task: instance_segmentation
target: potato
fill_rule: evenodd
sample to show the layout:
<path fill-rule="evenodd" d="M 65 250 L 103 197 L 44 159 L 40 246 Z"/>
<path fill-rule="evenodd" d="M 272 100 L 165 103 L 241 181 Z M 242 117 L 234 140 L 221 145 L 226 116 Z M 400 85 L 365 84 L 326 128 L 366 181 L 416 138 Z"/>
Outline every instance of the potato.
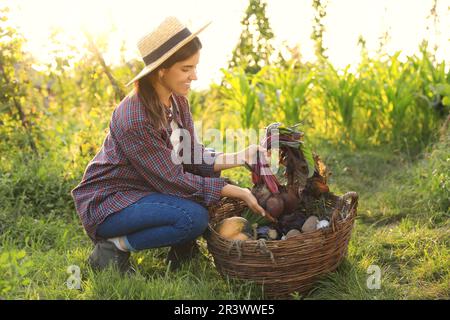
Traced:
<path fill-rule="evenodd" d="M 306 233 L 307 232 L 311 232 L 316 230 L 319 219 L 315 216 L 310 216 L 305 222 L 303 226 L 302 227 L 302 232 Z"/>
<path fill-rule="evenodd" d="M 286 236 L 286 239 L 296 236 L 301 234 L 302 233 L 298 230 L 296 229 L 292 229 L 286 234 L 285 238 Z"/>

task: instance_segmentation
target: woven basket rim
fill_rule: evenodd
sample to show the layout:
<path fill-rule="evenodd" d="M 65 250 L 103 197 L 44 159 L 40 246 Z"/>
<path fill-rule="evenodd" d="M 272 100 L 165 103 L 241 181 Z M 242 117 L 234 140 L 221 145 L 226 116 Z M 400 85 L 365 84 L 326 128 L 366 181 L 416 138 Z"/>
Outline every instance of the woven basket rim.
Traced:
<path fill-rule="evenodd" d="M 352 205 L 347 216 L 343 219 L 334 222 L 334 226 L 330 220 L 330 226 L 326 228 L 319 229 L 309 232 L 299 234 L 288 238 L 284 240 L 265 240 L 263 241 L 267 244 L 278 244 L 282 241 L 282 243 L 289 243 L 294 242 L 298 244 L 303 242 L 298 241 L 308 239 L 319 234 L 323 234 L 334 233 L 339 231 L 340 227 L 346 224 L 351 221 L 352 222 L 357 215 L 357 205 Z M 227 239 L 221 236 L 214 228 L 217 224 L 209 222 L 208 225 L 208 230 L 211 232 L 222 241 L 232 243 L 238 241 L 240 241 L 251 244 L 253 243 L 255 244 L 261 241 L 261 239 L 257 240 L 253 239 L 243 240 L 233 240 Z M 347 195 L 356 197 L 356 203 L 358 196 L 356 192 L 350 191 L 339 197 L 342 198 Z M 224 201 L 234 201 L 241 202 L 244 207 L 246 207 L 243 201 L 236 200 L 231 198 L 227 198 L 223 197 Z"/>

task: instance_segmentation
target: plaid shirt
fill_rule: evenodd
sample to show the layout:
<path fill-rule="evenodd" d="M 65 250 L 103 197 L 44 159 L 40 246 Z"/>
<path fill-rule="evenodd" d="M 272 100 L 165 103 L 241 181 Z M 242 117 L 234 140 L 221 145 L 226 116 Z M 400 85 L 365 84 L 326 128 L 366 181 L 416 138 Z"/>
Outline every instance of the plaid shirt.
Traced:
<path fill-rule="evenodd" d="M 114 111 L 109 126 L 109 131 L 100 150 L 87 166 L 81 182 L 72 192 L 76 208 L 86 232 L 93 241 L 100 239 L 96 234 L 96 229 L 108 216 L 125 208 L 153 192 L 164 193 L 192 200 L 207 206 L 211 205 L 219 201 L 222 188 L 226 185 L 225 179 L 220 178 L 220 172 L 215 173 L 213 169 L 214 163 L 208 165 L 203 159 L 201 164 L 175 164 L 171 159 L 172 146 L 170 139 L 172 132 L 170 127 L 158 131 L 150 123 L 145 112 L 145 109 L 135 93 L 125 97 Z M 208 156 L 215 160 L 219 153 L 209 152 L 199 143 L 195 137 L 193 122 L 188 101 L 185 97 L 172 94 L 172 104 L 174 111 L 173 117 L 180 127 L 188 131 L 191 138 L 191 154 L 194 158 L 194 145 L 201 150 L 204 157 Z"/>

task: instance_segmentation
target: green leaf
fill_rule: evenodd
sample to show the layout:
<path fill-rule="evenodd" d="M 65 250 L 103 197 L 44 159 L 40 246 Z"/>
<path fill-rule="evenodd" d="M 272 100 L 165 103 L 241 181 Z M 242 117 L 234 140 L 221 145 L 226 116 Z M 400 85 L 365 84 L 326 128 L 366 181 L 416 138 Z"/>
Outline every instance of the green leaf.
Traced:
<path fill-rule="evenodd" d="M 313 155 L 311 149 L 305 145 L 304 141 L 301 145 L 300 143 L 300 148 L 306 161 L 308 165 L 308 178 L 312 177 L 314 173 L 315 168 Z"/>
<path fill-rule="evenodd" d="M 258 226 L 262 226 L 269 225 L 272 223 L 264 217 L 251 211 L 248 207 L 242 214 L 241 216 L 246 219 L 249 223 L 249 225 L 252 225 L 256 223 Z"/>

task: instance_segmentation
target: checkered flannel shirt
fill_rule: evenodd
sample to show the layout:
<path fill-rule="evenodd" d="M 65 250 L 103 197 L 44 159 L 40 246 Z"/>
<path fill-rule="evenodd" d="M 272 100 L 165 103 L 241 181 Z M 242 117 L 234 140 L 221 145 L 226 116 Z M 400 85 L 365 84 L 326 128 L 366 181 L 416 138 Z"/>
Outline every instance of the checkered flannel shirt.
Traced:
<path fill-rule="evenodd" d="M 150 123 L 146 115 L 144 107 L 134 92 L 122 100 L 113 113 L 109 126 L 109 131 L 100 150 L 87 166 L 81 182 L 71 193 L 74 199 L 76 208 L 86 232 L 94 242 L 100 239 L 96 234 L 96 229 L 108 216 L 125 208 L 147 195 L 156 192 L 177 196 L 195 201 L 205 206 L 209 206 L 219 201 L 222 188 L 226 185 L 225 179 L 220 177 L 220 172 L 213 172 L 214 162 L 210 165 L 203 160 L 201 164 L 176 164 L 171 159 L 172 145 L 170 141 L 172 130 L 169 126 L 160 130 L 155 129 Z M 189 132 L 191 139 L 191 153 L 194 158 L 194 146 L 197 146 L 204 156 L 215 158 L 220 154 L 205 150 L 204 146 L 198 142 L 194 132 L 194 127 L 188 100 L 184 97 L 172 94 L 173 118 L 181 129 L 185 129 Z"/>

